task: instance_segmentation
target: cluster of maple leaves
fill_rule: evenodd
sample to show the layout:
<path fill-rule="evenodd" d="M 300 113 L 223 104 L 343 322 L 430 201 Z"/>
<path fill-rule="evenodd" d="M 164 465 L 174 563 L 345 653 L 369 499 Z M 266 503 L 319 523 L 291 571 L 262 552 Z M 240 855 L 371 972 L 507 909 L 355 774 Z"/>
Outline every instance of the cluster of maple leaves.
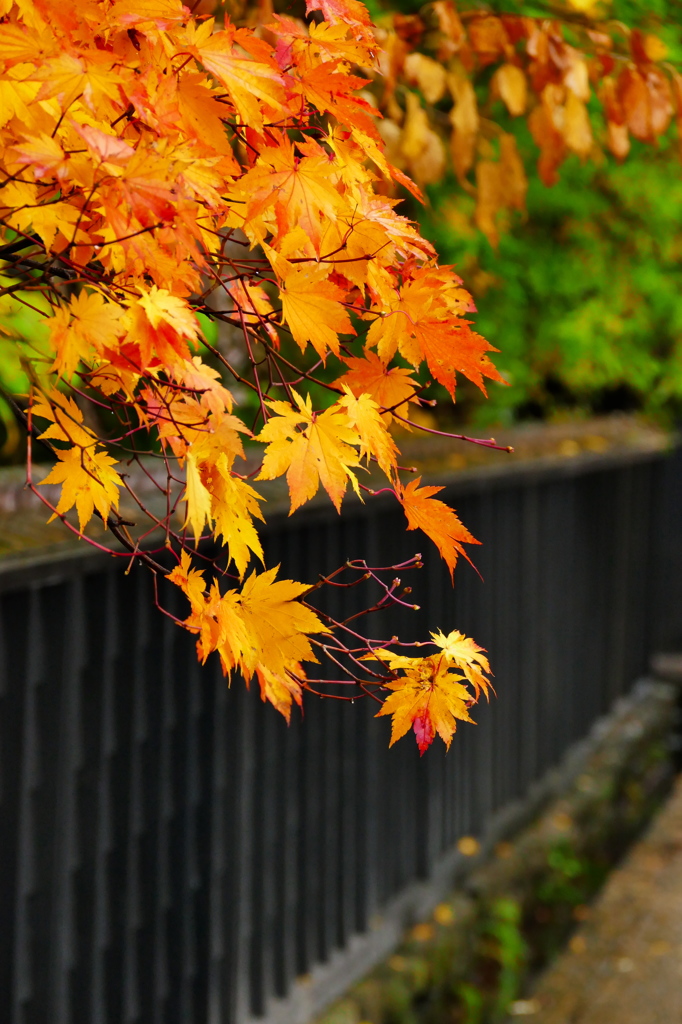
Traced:
<path fill-rule="evenodd" d="M 484 389 L 484 379 L 499 380 L 487 342 L 471 328 L 472 300 L 451 268 L 438 266 L 434 250 L 388 196 L 387 182 L 420 191 L 388 157 L 368 88 L 383 68 L 390 103 L 399 66 L 435 102 L 429 58 L 403 47 L 404 29 L 381 54 L 366 8 L 356 0 L 307 0 L 307 22 L 276 15 L 255 30 L 195 15 L 178 0 L 0 0 L 0 288 L 28 304 L 49 302 L 49 359 L 33 363 L 34 387 L 25 412 L 28 430 L 51 449 L 55 464 L 41 483 L 62 485 L 52 512 L 80 536 L 95 513 L 118 541 L 111 549 L 167 573 L 157 553 L 171 551 L 177 564 L 167 577 L 185 593 L 192 611 L 183 624 L 196 635 L 200 660 L 217 651 L 225 672 L 258 679 L 262 694 L 287 717 L 313 681 L 303 667 L 325 653 L 351 683 L 393 717 L 392 743 L 412 727 L 422 753 L 438 733 L 448 746 L 457 723 L 489 685 L 483 649 L 457 632 L 431 634 L 437 653 L 423 657 L 394 652 L 405 644 L 370 641 L 307 603 L 311 585 L 277 578 L 277 567 L 266 568 L 257 526 L 265 514 L 257 482 L 286 477 L 292 513 L 323 488 L 338 511 L 349 487 L 362 498 L 375 492 L 362 478 L 370 465 L 404 509 L 407 530 L 420 529 L 436 544 L 451 573 L 465 543 L 477 543 L 433 487 L 402 479 L 392 421 L 411 426 L 410 406 L 419 403 L 425 373 L 454 396 L 458 373 Z M 585 103 L 586 73 L 548 27 L 533 34 L 525 21 L 474 17 L 464 34 L 452 4 L 433 4 L 444 42 L 462 64 L 505 59 L 495 79 L 510 110 L 520 112 L 523 73 L 517 54 L 520 29 L 542 104 L 534 110 L 548 168 L 574 136 L 546 120 Z M 460 174 L 468 173 L 478 126 L 469 81 L 450 70 L 442 81 L 455 97 L 453 155 Z M 202 335 L 201 315 L 227 325 L 240 337 L 240 356 Z M 374 580 L 382 595 L 376 607 L 401 600 L 398 581 L 386 584 L 377 568 L 350 562 L 346 568 Z M 618 125 L 640 132 L 626 88 L 617 87 Z M 240 387 L 255 395 L 258 419 L 248 424 L 234 401 Z M 419 100 L 409 92 L 401 145 L 403 156 Z M 135 482 L 142 474 L 164 502 L 160 513 Z M 284 338 L 311 358 L 302 369 L 285 356 Z M 309 385 L 325 386 L 332 404 L 314 409 Z M 139 511 L 142 526 L 121 515 L 122 496 Z M 650 91 L 653 72 L 637 70 L 629 78 Z M 261 456 L 245 461 L 244 441 Z M 32 477 L 29 446 L 29 484 L 49 502 Z M 215 558 L 200 542 L 214 538 Z"/>
<path fill-rule="evenodd" d="M 604 147 L 620 160 L 629 154 L 631 139 L 651 143 L 666 132 L 673 118 L 682 126 L 682 75 L 666 58 L 666 47 L 658 36 L 617 22 L 598 21 L 584 12 L 581 2 L 564 10 L 564 20 L 495 14 L 474 9 L 459 12 L 452 0 L 436 0 L 414 15 L 388 14 L 378 33 L 384 54 L 375 90 L 378 103 L 386 118 L 379 125 L 390 159 L 422 185 L 438 182 L 451 165 L 460 184 L 476 196 L 475 223 L 494 244 L 499 236 L 498 215 L 503 210 L 524 210 L 527 185 L 526 174 L 514 134 L 503 124 L 497 102 L 512 119 L 524 117 L 539 151 L 538 172 L 547 186 L 555 184 L 559 167 L 571 153 L 583 159 L 600 157 Z"/>

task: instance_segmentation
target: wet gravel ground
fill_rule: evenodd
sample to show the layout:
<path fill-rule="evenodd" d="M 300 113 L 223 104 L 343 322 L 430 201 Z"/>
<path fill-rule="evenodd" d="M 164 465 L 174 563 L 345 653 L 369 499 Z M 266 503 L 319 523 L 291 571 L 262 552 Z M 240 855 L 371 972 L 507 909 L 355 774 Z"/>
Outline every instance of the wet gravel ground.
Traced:
<path fill-rule="evenodd" d="M 609 878 L 588 919 L 573 936 L 566 950 L 541 978 L 530 996 L 513 1004 L 511 1021 L 525 1019 L 536 1024 L 682 1024 L 682 779 L 680 775 L 671 796 L 641 840 L 633 848 L 620 868 Z"/>

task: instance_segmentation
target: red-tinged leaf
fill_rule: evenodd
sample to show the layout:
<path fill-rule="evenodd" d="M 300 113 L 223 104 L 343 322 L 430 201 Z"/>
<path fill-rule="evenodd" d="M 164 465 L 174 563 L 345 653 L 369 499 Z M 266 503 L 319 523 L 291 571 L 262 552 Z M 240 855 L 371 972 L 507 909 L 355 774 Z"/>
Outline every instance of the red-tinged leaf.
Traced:
<path fill-rule="evenodd" d="M 354 33 L 358 39 L 372 43 L 374 39 L 369 12 L 365 6 L 358 0 L 306 0 L 306 13 L 310 14 L 314 11 L 320 11 L 326 21 L 332 25 L 344 24 L 354 29 Z"/>
<path fill-rule="evenodd" d="M 452 671 L 447 658 L 439 654 L 424 658 L 395 657 L 390 651 L 378 650 L 367 657 L 383 662 L 391 671 L 403 673 L 398 679 L 385 685 L 391 692 L 375 717 L 392 716 L 391 746 L 412 728 L 415 734 L 420 754 L 424 754 L 438 733 L 449 750 L 458 720 L 472 722 L 468 708 L 475 702 L 472 694 L 462 682 L 465 677 Z"/>
<path fill-rule="evenodd" d="M 337 71 L 340 61 L 324 63 L 304 74 L 301 79 L 302 95 L 320 111 L 330 113 L 343 125 L 359 129 L 368 135 L 378 140 L 379 136 L 375 123 L 375 118 L 379 113 L 364 99 L 352 93 L 366 86 L 366 80 Z"/>

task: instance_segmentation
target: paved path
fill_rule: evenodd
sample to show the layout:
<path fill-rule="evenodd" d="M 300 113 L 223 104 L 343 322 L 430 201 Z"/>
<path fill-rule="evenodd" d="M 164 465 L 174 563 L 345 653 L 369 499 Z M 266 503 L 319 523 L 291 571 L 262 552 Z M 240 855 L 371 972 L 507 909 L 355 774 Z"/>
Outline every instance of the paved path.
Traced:
<path fill-rule="evenodd" d="M 682 1024 L 682 777 L 679 778 L 671 798 L 655 819 L 644 838 L 634 847 L 621 867 L 611 875 L 588 920 L 571 939 L 568 949 L 540 980 L 531 998 L 515 1004 L 513 1020 L 525 1019 L 535 1024 Z"/>

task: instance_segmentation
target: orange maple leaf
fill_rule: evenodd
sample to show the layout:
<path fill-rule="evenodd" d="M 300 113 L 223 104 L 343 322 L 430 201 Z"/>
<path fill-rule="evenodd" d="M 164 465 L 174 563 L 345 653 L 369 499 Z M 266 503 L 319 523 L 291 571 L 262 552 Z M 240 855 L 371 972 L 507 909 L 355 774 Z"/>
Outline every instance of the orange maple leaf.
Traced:
<path fill-rule="evenodd" d="M 365 88 L 367 84 L 367 80 L 336 70 L 345 66 L 340 60 L 327 62 L 301 75 L 301 87 L 304 97 L 323 113 L 331 113 L 342 125 L 356 128 L 375 139 L 379 138 L 374 118 L 382 115 L 361 97 L 352 95 L 354 91 Z"/>
<path fill-rule="evenodd" d="M 416 368 L 425 360 L 433 377 L 454 396 L 457 372 L 471 379 L 485 394 L 484 377 L 505 383 L 486 353 L 495 349 L 471 329 L 469 321 L 460 315 L 473 308 L 471 296 L 461 287 L 461 283 L 448 267 L 427 267 L 416 270 L 409 281 L 394 296 L 390 313 L 378 317 L 368 331 L 367 340 L 368 346 L 376 346 L 379 357 L 387 363 L 397 351 Z"/>
<path fill-rule="evenodd" d="M 399 487 L 396 493 L 403 506 L 408 523 L 408 530 L 421 529 L 436 545 L 448 567 L 452 579 L 458 555 L 463 555 L 467 560 L 471 561 L 463 546 L 464 543 L 475 544 L 479 543 L 461 522 L 452 508 L 433 496 L 445 489 L 440 486 L 420 486 L 421 478 L 417 478 L 408 483 L 404 488 Z"/>
<path fill-rule="evenodd" d="M 274 206 L 277 217 L 279 234 L 283 237 L 298 224 L 310 239 L 315 249 L 319 253 L 323 218 L 334 219 L 343 204 L 343 199 L 330 179 L 332 164 L 324 151 L 321 155 L 297 157 L 293 145 L 286 136 L 282 136 L 278 145 L 263 148 L 254 167 L 241 178 L 234 189 L 236 199 L 247 202 L 244 219 L 244 230 L 248 233 L 257 230 L 263 214 Z"/>
<path fill-rule="evenodd" d="M 417 385 L 406 368 L 394 366 L 390 367 L 383 362 L 376 353 L 367 349 L 362 357 L 351 357 L 346 359 L 349 370 L 334 383 L 338 385 L 347 385 L 357 398 L 364 393 L 369 394 L 381 409 L 383 419 L 387 426 L 391 423 L 394 414 L 404 417 L 408 416 L 407 403 L 414 397 Z"/>
<path fill-rule="evenodd" d="M 234 46 L 235 34 L 233 29 L 213 32 L 214 20 L 209 19 L 189 35 L 189 51 L 227 88 L 239 119 L 242 123 L 258 130 L 263 127 L 264 115 L 269 111 L 273 116 L 282 111 L 286 101 L 282 75 L 274 62 L 266 62 L 241 56 Z M 270 48 L 261 40 L 264 56 Z"/>

